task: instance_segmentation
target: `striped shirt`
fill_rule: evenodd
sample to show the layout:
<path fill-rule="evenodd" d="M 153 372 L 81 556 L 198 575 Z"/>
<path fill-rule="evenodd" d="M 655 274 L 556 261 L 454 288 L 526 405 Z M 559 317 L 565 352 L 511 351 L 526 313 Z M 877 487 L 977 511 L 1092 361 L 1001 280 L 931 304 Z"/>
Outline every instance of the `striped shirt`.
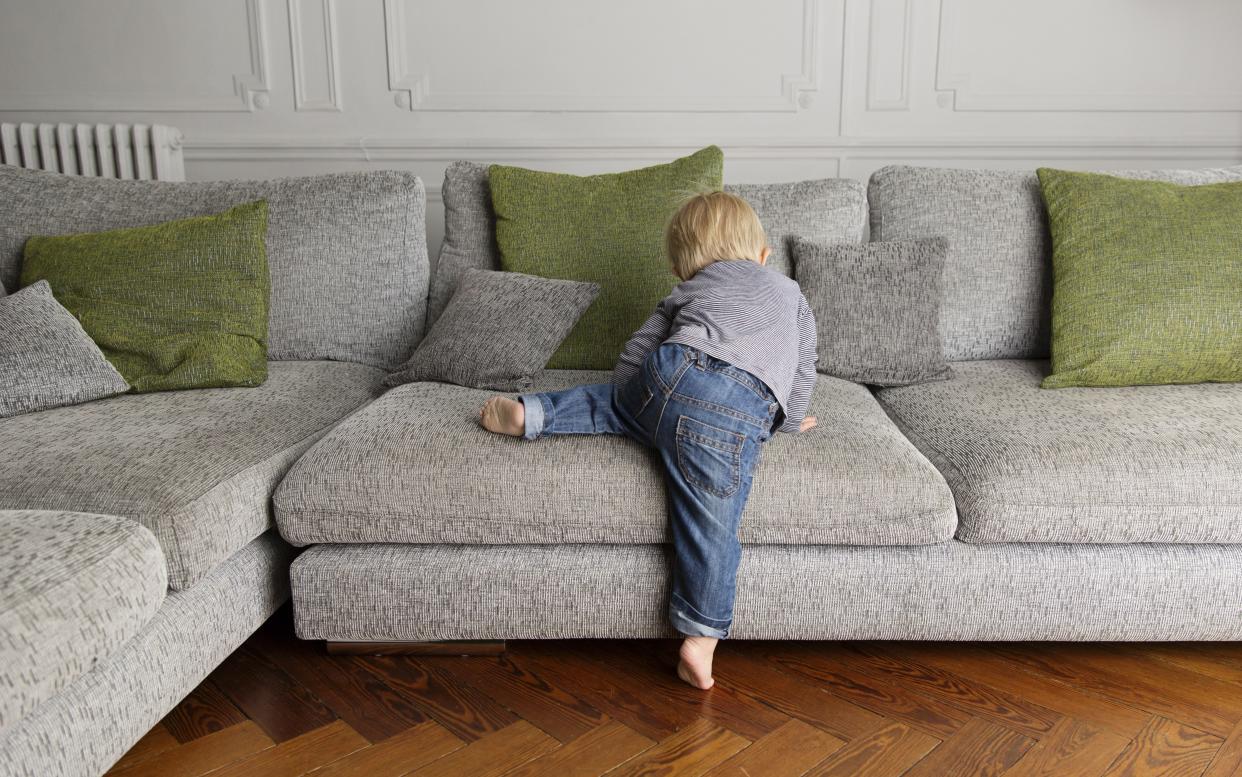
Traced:
<path fill-rule="evenodd" d="M 779 431 L 799 432 L 815 384 L 817 359 L 815 318 L 796 281 L 751 261 L 716 261 L 675 287 L 625 345 L 615 369 L 613 380 L 617 386 L 638 376 L 645 358 L 662 343 L 676 343 L 692 347 L 754 375 L 767 385 L 780 405 L 784 416 Z"/>

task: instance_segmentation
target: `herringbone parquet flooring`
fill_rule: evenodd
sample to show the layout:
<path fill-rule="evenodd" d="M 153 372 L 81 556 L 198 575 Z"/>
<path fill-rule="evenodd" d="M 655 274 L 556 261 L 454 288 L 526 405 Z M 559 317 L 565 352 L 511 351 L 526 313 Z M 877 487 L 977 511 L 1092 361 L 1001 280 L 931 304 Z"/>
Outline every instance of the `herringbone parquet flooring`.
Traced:
<path fill-rule="evenodd" d="M 1072 776 L 1169 775 L 1188 777 L 1242 775 L 1242 644 L 725 643 L 717 654 L 717 686 L 706 694 L 681 685 L 673 675 L 673 641 L 511 642 L 504 657 L 386 657 L 326 656 L 322 646 L 293 639 L 287 611 L 282 611 L 128 753 L 110 773 L 130 777 L 398 775 L 802 775 L 941 777 L 948 775 Z"/>

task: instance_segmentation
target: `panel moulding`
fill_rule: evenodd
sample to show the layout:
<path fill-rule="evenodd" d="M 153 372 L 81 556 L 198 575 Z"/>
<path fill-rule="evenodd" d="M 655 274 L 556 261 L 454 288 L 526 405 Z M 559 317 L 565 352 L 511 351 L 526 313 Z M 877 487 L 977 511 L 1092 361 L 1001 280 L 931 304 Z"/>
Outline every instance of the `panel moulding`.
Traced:
<path fill-rule="evenodd" d="M 972 83 L 971 75 L 956 57 L 966 44 L 960 34 L 964 18 L 958 0 L 940 0 L 939 28 L 936 57 L 936 87 L 952 110 L 963 112 L 1152 112 L 1156 113 L 1211 112 L 1229 113 L 1242 112 L 1242 92 L 1228 92 L 1213 94 L 1164 94 L 1111 91 L 999 93 L 979 90 Z"/>
<path fill-rule="evenodd" d="M 868 111 L 888 111 L 909 110 L 909 78 L 913 4 L 910 0 L 870 0 L 867 39 L 866 105 Z"/>
<path fill-rule="evenodd" d="M 638 112 L 691 113 L 713 112 L 746 113 L 795 112 L 812 105 L 818 91 L 822 43 L 821 0 L 802 0 L 801 67 L 799 73 L 781 75 L 779 95 L 701 98 L 615 95 L 572 96 L 549 94 L 512 95 L 503 93 L 480 93 L 458 94 L 434 91 L 430 74 L 411 71 L 408 61 L 409 46 L 406 34 L 407 0 L 384 0 L 384 19 L 389 88 L 398 107 L 414 111 L 477 112 L 481 111 L 553 113 Z"/>
<path fill-rule="evenodd" d="M 144 94 L 120 92 L 74 92 L 70 91 L 18 93 L 5 96 L 4 110 L 14 111 L 122 112 L 127 111 L 156 112 L 247 112 L 266 109 L 270 104 L 269 61 L 266 18 L 262 0 L 245 0 L 249 61 L 249 72 L 234 75 L 232 79 L 232 96 L 187 96 L 179 92 Z"/>
<path fill-rule="evenodd" d="M 295 105 L 296 111 L 342 111 L 341 103 L 338 70 L 339 54 L 336 32 L 336 13 L 335 0 L 288 0 L 288 9 Z M 321 88 L 322 96 L 309 97 L 310 72 L 312 68 L 306 60 L 306 44 L 303 6 L 309 6 L 322 16 L 323 45 L 325 59 L 322 64 L 325 81 Z"/>

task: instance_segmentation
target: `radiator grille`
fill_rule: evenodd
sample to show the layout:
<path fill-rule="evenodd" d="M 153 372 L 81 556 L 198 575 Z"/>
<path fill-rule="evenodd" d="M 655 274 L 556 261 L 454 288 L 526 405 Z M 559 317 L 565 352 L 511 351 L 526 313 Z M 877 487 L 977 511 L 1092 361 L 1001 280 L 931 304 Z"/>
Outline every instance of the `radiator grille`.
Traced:
<path fill-rule="evenodd" d="M 185 177 L 181 133 L 175 128 L 162 125 L 128 124 L 96 124 L 2 123 L 0 127 L 0 163 L 72 175 L 123 179 L 183 181 Z"/>

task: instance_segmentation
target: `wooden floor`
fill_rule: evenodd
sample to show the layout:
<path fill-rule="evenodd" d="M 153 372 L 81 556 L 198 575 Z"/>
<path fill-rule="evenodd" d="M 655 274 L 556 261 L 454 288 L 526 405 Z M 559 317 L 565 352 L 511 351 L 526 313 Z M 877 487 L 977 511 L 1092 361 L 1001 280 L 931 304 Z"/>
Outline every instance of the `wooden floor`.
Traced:
<path fill-rule="evenodd" d="M 326 656 L 322 645 L 292 639 L 288 611 L 281 612 L 146 736 L 110 773 L 129 776 L 268 775 L 608 775 L 981 775 L 1030 776 L 1163 775 L 1219 777 L 1242 774 L 1242 644 L 1173 644 L 725 643 L 717 653 L 717 687 L 705 694 L 682 685 L 673 675 L 674 641 L 511 642 L 503 658 Z"/>

